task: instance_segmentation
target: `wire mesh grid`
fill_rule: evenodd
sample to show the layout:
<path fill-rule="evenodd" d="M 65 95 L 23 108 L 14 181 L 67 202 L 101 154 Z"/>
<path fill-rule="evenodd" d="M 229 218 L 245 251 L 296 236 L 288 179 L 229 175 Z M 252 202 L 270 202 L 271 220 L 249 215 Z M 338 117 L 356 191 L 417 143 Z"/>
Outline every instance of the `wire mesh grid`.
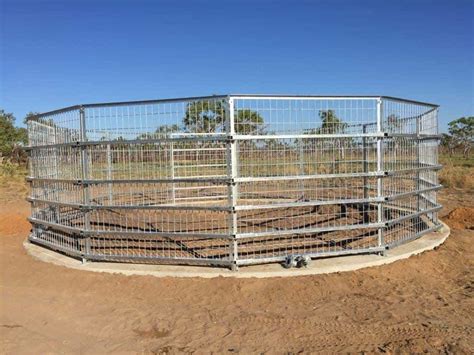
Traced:
<path fill-rule="evenodd" d="M 223 265 L 235 269 L 240 265 L 281 261 L 291 255 L 308 255 L 312 257 L 378 252 L 413 239 L 439 227 L 437 217 L 438 163 L 437 106 L 389 97 L 344 97 L 227 95 L 195 98 L 81 105 L 39 115 L 29 120 L 29 171 L 32 233 L 30 240 L 83 259 L 115 261 Z"/>

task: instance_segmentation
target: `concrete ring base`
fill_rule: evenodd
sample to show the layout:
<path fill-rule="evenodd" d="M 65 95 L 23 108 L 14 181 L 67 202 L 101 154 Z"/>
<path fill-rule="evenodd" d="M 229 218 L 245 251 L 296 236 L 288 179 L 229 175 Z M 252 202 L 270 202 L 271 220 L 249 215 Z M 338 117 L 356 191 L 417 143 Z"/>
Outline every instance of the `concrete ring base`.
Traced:
<path fill-rule="evenodd" d="M 401 245 L 387 251 L 385 256 L 372 254 L 334 257 L 314 259 L 307 268 L 291 269 L 285 269 L 279 264 L 267 264 L 241 267 L 237 273 L 225 268 L 206 267 L 198 266 L 164 265 L 138 264 L 103 262 L 89 262 L 83 263 L 78 260 L 34 244 L 25 239 L 24 246 L 28 254 L 39 260 L 74 269 L 96 272 L 116 273 L 126 275 L 146 275 L 158 277 L 196 277 L 209 278 L 220 277 L 253 278 L 282 277 L 325 274 L 358 270 L 358 269 L 389 264 L 435 248 L 444 243 L 450 233 L 449 227 L 441 221 L 442 227 L 438 231 L 432 232 L 410 242 Z"/>

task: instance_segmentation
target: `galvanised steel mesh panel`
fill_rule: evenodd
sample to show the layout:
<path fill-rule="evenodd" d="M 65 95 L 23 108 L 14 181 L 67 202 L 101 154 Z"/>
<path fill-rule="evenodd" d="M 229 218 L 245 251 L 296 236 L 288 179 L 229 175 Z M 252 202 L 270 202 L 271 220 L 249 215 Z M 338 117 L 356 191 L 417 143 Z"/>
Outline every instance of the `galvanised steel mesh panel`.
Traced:
<path fill-rule="evenodd" d="M 206 97 L 81 105 L 58 110 L 32 117 L 28 123 L 32 214 L 30 220 L 34 228 L 29 240 L 71 255 L 91 260 L 220 265 L 236 269 L 240 265 L 281 261 L 291 255 L 328 256 L 361 253 L 383 253 L 386 249 L 416 238 L 440 226 L 437 217 L 438 163 L 437 106 L 419 102 L 388 97 L 327 97 L 305 96 L 226 95 Z"/>

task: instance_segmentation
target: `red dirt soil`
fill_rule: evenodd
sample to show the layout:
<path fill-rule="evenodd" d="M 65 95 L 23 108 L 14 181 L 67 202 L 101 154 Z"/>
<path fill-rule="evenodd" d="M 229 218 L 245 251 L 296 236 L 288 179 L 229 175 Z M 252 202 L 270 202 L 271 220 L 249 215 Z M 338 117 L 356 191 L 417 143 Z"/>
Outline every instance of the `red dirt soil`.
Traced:
<path fill-rule="evenodd" d="M 445 218 L 453 230 L 446 243 L 436 250 L 388 265 L 339 274 L 267 279 L 180 279 L 104 274 L 68 269 L 35 260 L 26 254 L 21 244 L 31 228 L 26 218 L 29 213 L 29 205 L 18 197 L 2 201 L 0 208 L 0 279 L 1 293 L 0 316 L 0 352 L 9 354 L 28 353 L 36 354 L 49 353 L 191 353 L 333 353 L 337 352 L 364 353 L 474 353 L 473 250 L 473 230 L 466 229 L 473 224 L 473 195 L 462 191 L 444 190 L 440 199 L 446 206 L 441 215 L 447 214 L 454 206 L 458 207 Z M 8 191 L 0 190 L 2 197 L 8 196 Z"/>
<path fill-rule="evenodd" d="M 448 224 L 454 229 L 470 229 L 470 230 L 474 229 L 474 207 L 460 207 L 456 208 L 449 213 L 445 219 Z"/>

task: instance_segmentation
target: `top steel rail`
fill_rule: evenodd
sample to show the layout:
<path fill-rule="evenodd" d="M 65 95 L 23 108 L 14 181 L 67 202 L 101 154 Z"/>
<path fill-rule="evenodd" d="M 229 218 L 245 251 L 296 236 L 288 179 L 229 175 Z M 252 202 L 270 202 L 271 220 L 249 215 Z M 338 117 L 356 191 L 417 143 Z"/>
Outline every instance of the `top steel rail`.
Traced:
<path fill-rule="evenodd" d="M 372 100 L 383 99 L 400 102 L 411 103 L 436 108 L 440 106 L 432 103 L 431 103 L 389 96 L 372 95 L 364 96 L 348 95 L 350 96 L 338 95 L 325 96 L 319 95 L 285 95 L 281 94 L 277 95 L 263 94 L 228 94 L 226 95 L 218 95 L 196 96 L 176 98 L 142 100 L 130 101 L 104 102 L 99 103 L 79 104 L 41 113 L 27 118 L 27 121 L 33 120 L 44 117 L 70 111 L 88 108 L 134 105 L 144 105 L 151 104 L 168 103 L 186 101 L 194 101 L 216 99 L 225 99 L 229 98 L 238 99 L 267 99 L 271 98 L 280 100 L 289 99 L 298 99 L 343 100 L 345 99 L 350 100 Z"/>

